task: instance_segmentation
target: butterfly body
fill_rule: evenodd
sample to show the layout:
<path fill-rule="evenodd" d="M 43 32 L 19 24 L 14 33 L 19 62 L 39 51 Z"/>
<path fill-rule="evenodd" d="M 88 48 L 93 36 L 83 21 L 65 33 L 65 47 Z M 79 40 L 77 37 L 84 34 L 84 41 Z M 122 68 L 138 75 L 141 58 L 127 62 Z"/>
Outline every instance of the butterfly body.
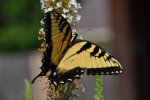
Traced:
<path fill-rule="evenodd" d="M 71 82 L 75 79 L 79 79 L 81 78 L 83 73 L 87 71 L 87 75 L 114 75 L 122 73 L 122 68 L 119 62 L 111 55 L 105 50 L 99 46 L 86 40 L 84 40 L 76 39 L 77 35 L 77 33 L 73 38 L 72 34 L 71 27 L 70 25 L 65 18 L 58 13 L 54 11 L 50 11 L 52 12 L 47 12 L 44 19 L 45 25 L 45 30 L 46 36 L 45 36 L 47 47 L 46 46 L 46 51 L 44 52 L 42 62 L 43 64 L 41 68 L 42 69 L 41 73 L 32 81 L 34 82 L 37 77 L 42 76 L 46 76 L 49 71 L 50 73 L 48 76 L 48 78 L 55 87 L 56 87 L 60 84 L 64 84 L 67 82 Z"/>

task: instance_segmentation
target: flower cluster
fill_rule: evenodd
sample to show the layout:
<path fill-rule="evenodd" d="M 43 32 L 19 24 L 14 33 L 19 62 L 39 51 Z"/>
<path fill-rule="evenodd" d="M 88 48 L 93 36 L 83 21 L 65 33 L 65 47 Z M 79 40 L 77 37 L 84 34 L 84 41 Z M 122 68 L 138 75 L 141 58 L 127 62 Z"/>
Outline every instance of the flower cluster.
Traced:
<path fill-rule="evenodd" d="M 45 38 L 45 33 L 43 28 L 42 27 L 39 31 L 39 33 L 38 40 L 42 41 L 40 48 L 38 50 L 42 52 L 45 52 L 47 46 Z"/>
<path fill-rule="evenodd" d="M 59 13 L 66 19 L 67 19 L 68 22 L 72 28 L 72 34 L 77 34 L 76 29 L 74 28 L 77 22 L 79 22 L 81 18 L 81 15 L 78 14 L 79 9 L 81 9 L 81 8 L 80 4 L 75 1 L 77 0 L 42 0 L 40 1 L 41 3 L 41 9 L 42 9 L 44 13 L 52 11 L 55 11 Z M 51 83 L 48 87 L 47 94 L 47 100 L 69 100 L 71 98 L 77 98 L 78 96 L 79 95 L 73 92 L 73 91 L 78 89 L 83 91 L 84 93 L 85 89 L 84 85 L 79 82 L 78 80 L 74 80 L 74 82 L 72 83 L 67 83 L 64 85 L 60 85 L 57 89 L 57 91 L 54 90 L 54 87 Z M 44 52 L 45 52 L 47 46 L 48 46 L 46 42 L 45 37 L 46 34 L 43 28 L 42 27 L 39 31 L 39 35 L 38 39 L 41 40 L 42 44 L 41 42 L 41 48 L 40 46 L 39 51 Z M 41 24 L 44 25 L 44 21 L 42 19 Z"/>
<path fill-rule="evenodd" d="M 49 11 L 54 11 L 52 10 L 59 12 L 61 14 L 62 14 L 63 17 L 67 19 L 67 20 L 70 24 L 73 28 L 76 24 L 76 22 L 79 22 L 81 18 L 81 15 L 78 14 L 78 11 L 82 8 L 79 2 L 78 4 L 76 0 L 41 0 L 41 8 L 44 12 L 45 13 Z M 76 30 L 72 32 L 73 33 L 77 32 L 76 31 Z"/>
<path fill-rule="evenodd" d="M 54 11 L 52 10 L 59 12 L 61 14 L 62 14 L 63 17 L 66 18 L 69 23 L 72 27 L 72 32 L 73 36 L 75 34 L 77 34 L 77 32 L 75 28 L 76 22 L 79 22 L 81 18 L 81 15 L 78 14 L 78 11 L 82 8 L 79 2 L 78 4 L 76 0 L 40 0 L 41 4 L 41 8 L 44 12 L 45 13 L 50 11 Z M 44 41 L 45 37 L 44 39 L 45 35 L 45 33 L 43 29 L 42 27 L 39 31 L 39 37 L 38 39 L 44 42 L 41 43 L 41 48 L 39 48 L 39 52 L 40 51 L 44 52 L 46 48 L 45 39 Z M 41 24 L 44 25 L 43 19 L 42 21 L 41 19 Z"/>
<path fill-rule="evenodd" d="M 47 91 L 47 100 L 74 100 L 75 99 L 76 100 L 79 96 L 79 94 L 78 93 L 74 93 L 74 90 L 78 90 L 79 89 L 83 92 L 85 92 L 85 88 L 83 84 L 81 84 L 79 80 L 76 80 L 72 83 L 67 83 L 64 85 L 60 85 L 57 90 L 58 91 L 53 91 L 53 87 L 51 86 L 49 86 L 49 89 Z"/>

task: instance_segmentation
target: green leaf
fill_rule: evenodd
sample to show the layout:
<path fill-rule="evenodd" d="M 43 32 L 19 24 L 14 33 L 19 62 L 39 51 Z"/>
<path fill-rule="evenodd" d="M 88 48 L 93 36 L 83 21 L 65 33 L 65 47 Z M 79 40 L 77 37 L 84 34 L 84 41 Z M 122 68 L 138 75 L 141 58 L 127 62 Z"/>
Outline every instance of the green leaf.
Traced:
<path fill-rule="evenodd" d="M 29 80 L 26 79 L 24 80 L 25 84 L 25 100 L 32 100 L 32 96 L 31 85 L 29 81 Z"/>

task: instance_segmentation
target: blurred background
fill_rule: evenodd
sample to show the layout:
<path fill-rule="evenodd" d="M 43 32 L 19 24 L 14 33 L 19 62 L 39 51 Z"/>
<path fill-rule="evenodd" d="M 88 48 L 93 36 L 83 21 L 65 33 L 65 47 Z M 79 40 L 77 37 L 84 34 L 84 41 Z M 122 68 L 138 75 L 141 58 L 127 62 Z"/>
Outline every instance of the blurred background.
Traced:
<path fill-rule="evenodd" d="M 149 69 L 149 65 L 150 55 L 148 51 L 150 49 L 148 44 L 150 40 L 148 35 L 149 31 L 149 15 L 148 8 L 149 2 L 145 0 L 85 0 L 83 1 L 77 0 L 81 2 L 82 8 L 81 12 L 82 17 L 77 29 L 78 33 L 82 33 L 83 38 L 90 41 L 100 45 L 107 50 L 117 58 L 121 63 L 123 67 L 124 71 L 124 75 L 114 76 L 107 76 L 103 77 L 104 88 L 103 92 L 105 100 L 147 100 L 147 98 L 150 98 L 149 92 L 149 75 L 150 77 Z M 35 0 L 4 0 L 0 2 L 1 9 L 0 10 L 1 14 L 0 19 L 0 100 L 25 100 L 24 91 L 24 79 L 29 79 L 30 81 L 39 73 L 41 64 L 41 53 L 37 51 L 37 48 L 40 47 L 40 43 L 37 38 L 38 38 L 38 31 L 40 28 L 40 21 L 42 18 L 43 14 L 40 9 L 40 5 L 39 1 Z M 88 78 L 81 79 L 87 88 L 86 92 L 81 95 L 80 100 L 95 100 L 93 99 L 95 92 L 95 86 L 94 77 L 88 77 Z M 33 93 L 36 99 L 34 100 L 39 100 L 37 94 Z"/>

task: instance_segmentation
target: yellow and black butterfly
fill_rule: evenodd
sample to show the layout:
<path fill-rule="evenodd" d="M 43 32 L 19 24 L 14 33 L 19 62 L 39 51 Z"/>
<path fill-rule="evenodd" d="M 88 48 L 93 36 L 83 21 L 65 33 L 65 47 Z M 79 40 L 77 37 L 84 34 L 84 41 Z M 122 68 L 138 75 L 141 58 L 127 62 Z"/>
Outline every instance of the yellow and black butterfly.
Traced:
<path fill-rule="evenodd" d="M 41 72 L 37 77 L 36 76 L 32 82 L 32 83 L 40 76 L 45 76 L 49 73 L 50 73 L 48 78 L 52 83 L 56 88 L 59 84 L 64 84 L 71 81 L 71 82 L 75 79 L 79 79 L 86 70 L 88 76 L 89 75 L 114 75 L 122 73 L 122 68 L 119 62 L 111 55 L 105 50 L 99 46 L 86 40 L 75 39 L 77 35 L 73 36 L 72 35 L 72 30 L 70 25 L 64 17 L 60 14 L 54 11 L 50 11 L 52 12 L 46 12 L 44 20 L 45 24 L 45 29 L 46 37 L 45 35 L 46 43 L 47 45 L 46 50 L 43 54 L 44 56 L 42 60 L 43 65 L 41 67 Z"/>

